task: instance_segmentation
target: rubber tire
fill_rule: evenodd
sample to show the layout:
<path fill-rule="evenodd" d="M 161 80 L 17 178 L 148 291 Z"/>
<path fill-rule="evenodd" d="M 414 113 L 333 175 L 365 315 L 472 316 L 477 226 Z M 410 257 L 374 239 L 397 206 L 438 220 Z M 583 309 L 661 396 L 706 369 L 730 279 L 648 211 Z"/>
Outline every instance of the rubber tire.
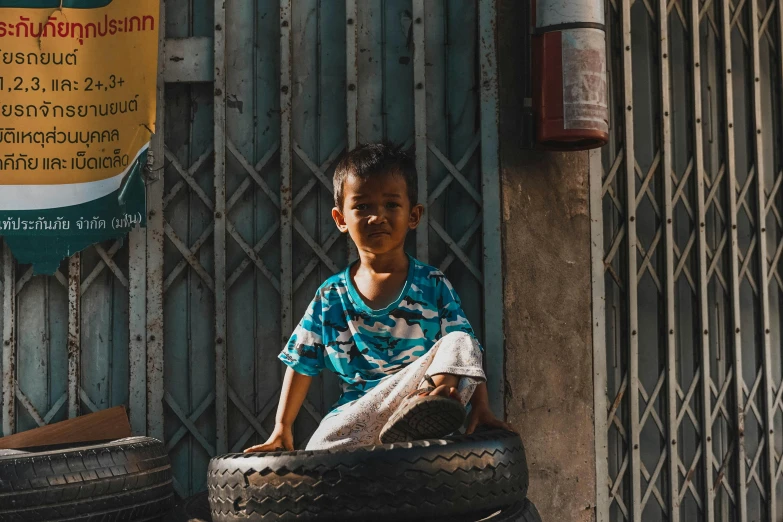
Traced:
<path fill-rule="evenodd" d="M 202 492 L 178 503 L 166 516 L 166 522 L 212 522 L 207 492 Z M 462 522 L 543 522 L 534 504 L 528 500 L 525 501 L 486 516 L 482 515 L 465 516 Z M 447 522 L 456 522 L 453 517 L 449 517 Z"/>
<path fill-rule="evenodd" d="M 541 517 L 537 509 L 533 503 L 526 499 L 526 500 L 508 508 L 504 509 L 500 512 L 491 516 L 479 520 L 479 522 L 542 522 Z"/>
<path fill-rule="evenodd" d="M 246 522 L 328 520 L 379 522 L 438 518 L 510 506 L 527 495 L 528 472 L 524 449 L 518 434 L 493 430 L 474 435 L 388 445 L 368 446 L 344 450 L 302 451 L 227 455 L 210 460 L 208 473 L 209 499 L 214 522 Z"/>
<path fill-rule="evenodd" d="M 83 522 L 140 521 L 155 520 L 170 509 L 173 498 L 171 465 L 164 445 L 155 439 L 144 437 L 135 437 L 101 444 L 40 452 L 16 452 L 0 455 L 0 521 L 11 522 L 78 521 Z"/>

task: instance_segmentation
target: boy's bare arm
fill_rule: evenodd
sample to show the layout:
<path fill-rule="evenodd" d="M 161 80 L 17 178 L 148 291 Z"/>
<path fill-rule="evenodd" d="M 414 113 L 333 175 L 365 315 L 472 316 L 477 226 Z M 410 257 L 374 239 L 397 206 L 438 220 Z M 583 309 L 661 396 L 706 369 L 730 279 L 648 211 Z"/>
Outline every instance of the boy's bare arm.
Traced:
<path fill-rule="evenodd" d="M 476 388 L 471 398 L 470 402 L 472 407 L 467 422 L 466 433 L 469 434 L 473 433 L 477 427 L 482 426 L 503 429 L 510 431 L 515 431 L 510 425 L 495 417 L 490 408 L 488 394 L 488 390 L 486 382 L 481 382 Z"/>
<path fill-rule="evenodd" d="M 485 381 L 478 384 L 471 398 L 470 402 L 473 408 L 480 407 L 484 407 L 489 408 L 488 391 L 486 381 Z"/>
<path fill-rule="evenodd" d="M 244 452 L 258 452 L 273 451 L 283 449 L 290 451 L 294 451 L 292 430 L 293 424 L 304 401 L 312 381 L 312 377 L 297 373 L 290 366 L 285 373 L 277 412 L 275 428 L 269 438 L 265 443 L 248 448 Z"/>
<path fill-rule="evenodd" d="M 280 397 L 276 418 L 276 425 L 292 426 L 305 399 L 313 378 L 296 372 L 292 368 L 288 367 L 285 374 Z"/>

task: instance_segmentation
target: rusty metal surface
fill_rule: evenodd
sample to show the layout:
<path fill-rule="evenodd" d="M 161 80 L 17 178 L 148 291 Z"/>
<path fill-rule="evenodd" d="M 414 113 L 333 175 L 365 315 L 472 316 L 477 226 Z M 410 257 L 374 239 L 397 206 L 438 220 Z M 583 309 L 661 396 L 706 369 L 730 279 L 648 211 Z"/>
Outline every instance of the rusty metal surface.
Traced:
<path fill-rule="evenodd" d="M 226 241 L 228 220 L 226 214 L 226 148 L 227 144 L 226 131 L 226 90 L 227 86 L 226 73 L 226 2 L 215 2 L 214 11 L 214 79 L 213 90 L 214 94 L 213 109 L 214 171 L 214 261 L 215 335 L 214 339 L 215 367 L 216 438 L 215 445 L 216 454 L 225 454 L 228 450 L 228 384 L 226 340 L 227 336 Z"/>
<path fill-rule="evenodd" d="M 214 38 L 205 36 L 196 36 L 183 38 L 166 38 L 161 58 L 164 62 L 164 82 L 169 83 L 202 82 L 211 82 L 215 80 L 214 59 Z"/>
<path fill-rule="evenodd" d="M 80 334 L 81 324 L 81 254 L 75 254 L 68 261 L 68 366 L 68 417 L 73 418 L 79 415 L 80 407 L 80 374 L 81 338 Z"/>
<path fill-rule="evenodd" d="M 3 341 L 2 352 L 2 417 L 3 435 L 6 436 L 15 433 L 16 417 L 15 392 L 16 362 L 15 351 L 16 345 L 15 334 L 16 284 L 14 260 L 9 248 L 3 243 L 3 323 L 2 337 Z"/>
<path fill-rule="evenodd" d="M 428 114 L 427 99 L 426 42 L 426 26 L 425 19 L 427 15 L 425 0 L 413 0 L 411 17 L 413 42 L 413 75 L 415 107 L 415 131 L 416 168 L 418 176 L 418 191 L 420 195 L 429 194 L 428 187 L 428 132 L 427 118 Z M 429 212 L 424 212 L 416 232 L 416 256 L 425 263 L 429 262 Z"/>
<path fill-rule="evenodd" d="M 128 407 L 130 424 L 134 435 L 138 436 L 146 433 L 147 404 L 146 340 L 146 305 L 147 265 L 146 261 L 147 229 L 136 228 L 129 234 L 129 265 L 128 270 L 129 292 L 129 400 Z"/>
<path fill-rule="evenodd" d="M 163 384 L 164 372 L 164 354 L 163 350 L 164 334 L 163 293 L 164 271 L 164 180 L 165 154 L 164 133 L 166 126 L 166 84 L 162 81 L 166 63 L 160 60 L 158 74 L 156 121 L 156 132 L 153 136 L 150 151 L 152 155 L 152 166 L 148 181 L 147 196 L 148 213 L 146 239 L 146 330 L 143 337 L 146 349 L 146 435 L 164 440 Z M 159 46 L 165 42 L 166 34 L 166 2 L 161 3 Z"/>

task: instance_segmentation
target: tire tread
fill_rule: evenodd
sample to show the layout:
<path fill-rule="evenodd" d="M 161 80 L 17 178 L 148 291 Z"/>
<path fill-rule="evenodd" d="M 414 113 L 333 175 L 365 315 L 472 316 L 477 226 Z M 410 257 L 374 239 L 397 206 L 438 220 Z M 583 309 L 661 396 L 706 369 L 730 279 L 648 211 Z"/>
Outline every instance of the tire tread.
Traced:
<path fill-rule="evenodd" d="M 208 475 L 209 498 L 214 522 L 253 522 L 339 519 L 344 520 L 397 520 L 465 513 L 479 509 L 508 506 L 526 497 L 528 477 L 524 450 L 518 436 L 505 432 L 494 432 L 490 434 L 341 450 L 285 452 L 244 455 L 229 455 L 211 460 Z"/>
<path fill-rule="evenodd" d="M 27 452 L 0 455 L 0 520 L 11 522 L 72 521 L 116 522 L 155 518 L 167 510 L 173 499 L 171 465 L 164 445 L 155 439 L 139 437 L 103 444 L 37 453 Z"/>

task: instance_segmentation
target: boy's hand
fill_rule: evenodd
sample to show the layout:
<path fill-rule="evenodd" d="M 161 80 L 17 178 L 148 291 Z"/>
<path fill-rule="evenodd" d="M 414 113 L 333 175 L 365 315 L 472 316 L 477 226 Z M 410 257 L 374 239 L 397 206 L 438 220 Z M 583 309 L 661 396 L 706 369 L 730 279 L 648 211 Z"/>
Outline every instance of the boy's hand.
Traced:
<path fill-rule="evenodd" d="M 288 426 L 277 425 L 267 441 L 260 445 L 253 446 L 244 450 L 244 453 L 280 451 L 294 451 L 292 428 Z"/>
<path fill-rule="evenodd" d="M 468 435 L 473 433 L 477 427 L 481 426 L 506 430 L 517 433 L 510 425 L 496 418 L 488 406 L 480 405 L 473 405 L 467 420 L 466 434 Z"/>

